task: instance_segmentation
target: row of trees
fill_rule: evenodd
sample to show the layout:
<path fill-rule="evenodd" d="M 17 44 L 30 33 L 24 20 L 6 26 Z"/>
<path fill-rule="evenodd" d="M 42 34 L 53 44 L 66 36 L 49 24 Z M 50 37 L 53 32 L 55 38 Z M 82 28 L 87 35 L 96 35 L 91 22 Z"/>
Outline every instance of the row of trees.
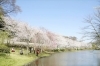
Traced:
<path fill-rule="evenodd" d="M 56 34 L 49 31 L 44 28 L 36 28 L 36 29 L 31 27 L 27 24 L 13 19 L 9 17 L 10 14 L 17 13 L 21 11 L 20 7 L 17 5 L 16 4 L 16 0 L 0 0 L 0 31 L 1 29 L 0 34 L 0 40 L 1 38 L 0 42 L 3 43 L 7 41 L 13 40 L 15 43 L 15 41 L 22 42 L 26 42 L 27 44 L 27 49 L 29 44 L 29 43 L 33 43 L 46 44 L 50 45 L 55 47 L 55 46 L 59 45 L 63 44 L 61 45 L 66 45 L 73 44 L 73 40 L 77 40 L 77 39 L 76 37 L 72 37 L 66 38 L 62 36 Z"/>
<path fill-rule="evenodd" d="M 58 35 L 49 31 L 46 29 L 42 27 L 38 28 L 33 28 L 31 27 L 27 24 L 23 22 L 12 19 L 13 18 L 4 17 L 3 20 L 4 20 L 6 24 L 5 23 L 5 28 L 4 29 L 8 32 L 9 36 L 9 38 L 7 38 L 13 40 L 13 42 L 26 42 L 27 43 L 27 47 L 28 49 L 29 43 L 33 43 L 37 44 L 37 43 L 42 45 L 46 45 L 57 48 L 57 46 L 61 46 L 61 44 L 64 48 L 65 44 L 67 47 L 67 45 L 71 46 L 71 45 L 75 46 L 74 43 L 75 45 L 78 41 L 76 41 L 76 38 L 77 37 L 74 37 L 66 38 L 60 35 Z M 80 45 L 81 47 L 81 42 Z M 76 42 L 75 44 L 75 40 Z"/>
<path fill-rule="evenodd" d="M 4 44 L 5 40 L 8 40 L 10 36 L 11 36 L 9 32 L 11 32 L 6 29 L 5 28 L 6 23 L 3 19 L 3 17 L 6 17 L 4 16 L 9 17 L 10 17 L 11 14 L 18 14 L 16 13 L 21 12 L 21 10 L 19 6 L 17 5 L 16 4 L 16 0 L 0 0 L 0 52 L 4 52 L 9 53 L 10 51 L 10 49 L 6 46 Z"/>
<path fill-rule="evenodd" d="M 21 11 L 20 7 L 17 5 L 16 4 L 16 0 L 0 0 L 0 38 L 1 40 L 0 41 L 2 44 L 5 38 L 6 36 L 6 38 L 12 36 L 8 34 L 10 33 L 9 32 L 6 28 L 5 30 L 6 27 L 5 26 L 6 24 L 3 18 L 3 17 L 7 16 L 5 17 L 11 17 L 8 15 L 12 14 L 16 14 Z"/>
<path fill-rule="evenodd" d="M 10 37 L 9 31 L 6 29 L 5 30 L 6 27 L 5 26 L 6 24 L 4 20 L 3 21 L 3 17 L 6 17 L 4 16 L 9 17 L 11 17 L 8 15 L 15 14 L 16 14 L 21 11 L 20 7 L 17 5 L 16 4 L 16 0 L 0 0 L 0 44 L 3 44 L 4 40 L 9 37 Z"/>

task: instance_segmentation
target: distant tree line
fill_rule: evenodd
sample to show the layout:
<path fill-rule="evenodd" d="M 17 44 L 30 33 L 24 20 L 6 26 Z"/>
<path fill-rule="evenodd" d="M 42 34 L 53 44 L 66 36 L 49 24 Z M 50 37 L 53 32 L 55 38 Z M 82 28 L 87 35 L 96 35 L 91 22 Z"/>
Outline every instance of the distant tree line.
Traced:
<path fill-rule="evenodd" d="M 73 36 L 64 36 L 62 37 L 68 38 L 73 40 L 77 40 L 77 37 Z"/>

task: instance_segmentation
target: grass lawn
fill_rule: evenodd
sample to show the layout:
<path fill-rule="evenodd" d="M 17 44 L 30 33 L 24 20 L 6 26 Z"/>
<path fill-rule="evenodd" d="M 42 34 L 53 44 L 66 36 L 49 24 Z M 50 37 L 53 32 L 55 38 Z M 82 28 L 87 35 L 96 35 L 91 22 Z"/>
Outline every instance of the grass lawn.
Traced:
<path fill-rule="evenodd" d="M 30 56 L 31 55 L 20 55 L 18 50 L 15 52 L 11 52 L 10 55 L 0 54 L 0 66 L 21 66 L 30 62 L 33 60 L 37 59 L 38 57 L 34 55 L 34 54 Z"/>
<path fill-rule="evenodd" d="M 11 53 L 7 55 L 0 53 L 0 66 L 21 66 L 28 63 L 40 57 L 50 56 L 49 55 L 51 54 L 43 53 L 39 54 L 39 56 L 38 57 L 34 54 L 28 54 L 28 56 L 26 52 L 25 54 L 26 51 L 24 51 L 24 55 L 20 55 L 19 52 L 18 48 L 15 52 L 11 52 Z"/>

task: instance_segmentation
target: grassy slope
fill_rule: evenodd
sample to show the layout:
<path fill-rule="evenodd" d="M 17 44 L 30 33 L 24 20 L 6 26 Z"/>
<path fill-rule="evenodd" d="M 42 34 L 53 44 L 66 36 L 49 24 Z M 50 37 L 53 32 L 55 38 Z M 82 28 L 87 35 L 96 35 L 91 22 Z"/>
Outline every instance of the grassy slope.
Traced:
<path fill-rule="evenodd" d="M 11 52 L 11 54 L 6 56 L 4 55 L 0 56 L 0 66 L 21 66 L 30 62 L 38 58 L 35 54 L 23 55 L 21 55 L 19 54 L 19 50 L 16 50 L 16 52 Z M 41 53 L 40 55 L 39 53 L 39 57 L 49 56 L 50 54 L 45 53 Z M 24 53 L 25 53 L 25 52 L 24 51 Z"/>
<path fill-rule="evenodd" d="M 38 57 L 31 57 L 23 55 L 10 54 L 10 56 L 8 57 L 0 57 L 0 66 L 21 66 L 37 58 Z"/>

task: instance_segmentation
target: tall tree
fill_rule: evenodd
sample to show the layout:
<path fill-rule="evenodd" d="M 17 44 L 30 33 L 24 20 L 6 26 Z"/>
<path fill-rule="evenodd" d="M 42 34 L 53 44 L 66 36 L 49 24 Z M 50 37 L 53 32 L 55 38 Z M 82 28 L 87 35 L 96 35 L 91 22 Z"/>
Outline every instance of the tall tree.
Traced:
<path fill-rule="evenodd" d="M 16 0 L 0 0 L 0 29 L 3 28 L 4 28 L 5 23 L 2 19 L 3 16 L 9 16 L 10 14 L 14 14 L 20 12 L 21 10 L 19 6 L 17 5 L 16 4 Z"/>
<path fill-rule="evenodd" d="M 87 24 L 89 24 L 82 29 L 85 31 L 83 33 L 84 34 L 84 37 L 88 37 L 90 41 L 91 40 L 92 43 L 94 41 L 97 42 L 100 41 L 100 9 L 97 10 L 97 12 L 94 14 L 94 16 L 90 16 L 89 17 L 85 19 L 85 21 Z M 91 39 L 92 39 L 92 40 Z M 98 43 L 97 43 L 98 44 Z"/>
<path fill-rule="evenodd" d="M 12 13 L 17 13 L 21 11 L 20 7 L 17 5 L 16 4 L 16 0 L 0 0 L 0 15 L 6 16 Z"/>

